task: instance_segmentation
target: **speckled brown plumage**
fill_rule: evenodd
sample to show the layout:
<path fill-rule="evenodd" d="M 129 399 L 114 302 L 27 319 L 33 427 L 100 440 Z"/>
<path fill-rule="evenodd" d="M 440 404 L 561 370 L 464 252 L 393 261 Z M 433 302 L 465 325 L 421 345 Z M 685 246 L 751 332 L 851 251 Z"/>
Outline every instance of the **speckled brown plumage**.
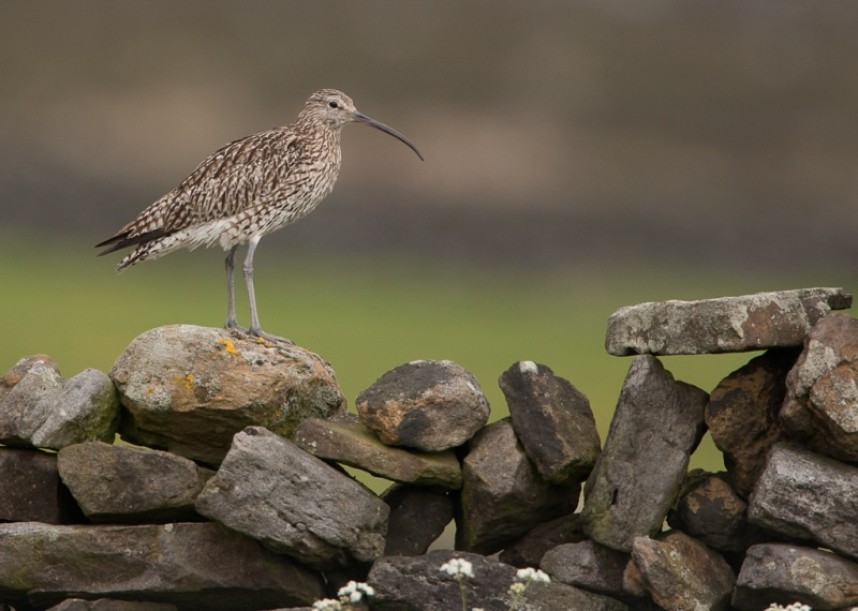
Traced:
<path fill-rule="evenodd" d="M 332 190 L 341 166 L 340 133 L 348 122 L 364 122 L 401 140 L 422 159 L 422 155 L 410 141 L 397 131 L 357 111 L 351 99 L 342 92 L 325 88 L 311 95 L 294 123 L 240 139 L 226 145 L 208 157 L 178 186 L 142 211 L 139 216 L 96 247 L 107 247 L 102 254 L 133 246 L 133 250 L 119 262 L 116 269 L 121 270 L 148 259 L 154 259 L 179 249 L 218 245 L 228 251 L 226 262 L 228 277 L 228 327 L 236 327 L 232 273 L 236 248 L 241 244 L 250 243 L 244 269 L 251 307 L 251 334 L 264 335 L 259 327 L 252 282 L 252 259 L 257 244 L 262 237 L 309 214 Z"/>

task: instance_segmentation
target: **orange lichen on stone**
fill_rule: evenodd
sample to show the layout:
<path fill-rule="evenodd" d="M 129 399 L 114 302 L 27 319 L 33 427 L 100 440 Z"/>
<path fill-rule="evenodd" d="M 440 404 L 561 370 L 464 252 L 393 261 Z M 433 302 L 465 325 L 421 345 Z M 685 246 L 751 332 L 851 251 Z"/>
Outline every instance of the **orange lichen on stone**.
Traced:
<path fill-rule="evenodd" d="M 175 379 L 176 383 L 183 383 L 186 389 L 192 389 L 194 386 L 195 377 L 193 373 L 189 373 L 184 376 L 180 375 L 176 375 L 174 379 Z"/>
<path fill-rule="evenodd" d="M 236 355 L 238 352 L 233 341 L 228 338 L 221 338 L 217 341 L 220 345 L 224 346 L 225 351 L 230 354 Z"/>

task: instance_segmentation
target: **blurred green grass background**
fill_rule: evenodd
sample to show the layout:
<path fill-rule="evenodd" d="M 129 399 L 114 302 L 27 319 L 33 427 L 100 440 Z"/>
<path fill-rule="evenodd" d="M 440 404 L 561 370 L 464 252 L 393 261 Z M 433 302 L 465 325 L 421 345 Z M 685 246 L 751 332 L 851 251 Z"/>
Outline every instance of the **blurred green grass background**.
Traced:
<path fill-rule="evenodd" d="M 492 406 L 492 421 L 508 414 L 496 379 L 511 363 L 527 359 L 546 364 L 589 396 L 603 441 L 630 359 L 607 356 L 603 346 L 607 317 L 620 306 L 651 300 L 702 298 L 803 286 L 836 284 L 837 273 L 821 278 L 795 273 L 788 277 L 690 272 L 677 266 L 615 268 L 611 270 L 446 266 L 424 260 L 355 258 L 302 258 L 283 249 L 260 249 L 256 261 L 256 287 L 263 326 L 321 354 L 333 365 L 351 407 L 357 394 L 391 368 L 414 359 L 452 359 L 476 375 Z M 117 256 L 97 258 L 88 243 L 76 238 L 65 241 L 18 234 L 0 236 L 0 276 L 3 288 L 0 315 L 5 327 L 0 348 L 0 370 L 6 371 L 22 356 L 37 353 L 51 354 L 67 377 L 89 366 L 107 371 L 134 336 L 156 326 L 181 323 L 220 327 L 225 317 L 225 291 L 220 250 L 178 254 L 116 274 L 112 268 Z M 719 380 L 755 355 L 743 354 L 663 358 L 666 367 L 678 378 L 710 391 Z M 723 468 L 720 453 L 706 437 L 691 465 L 714 470 Z M 239 277 L 239 320 L 247 323 L 246 301 Z"/>

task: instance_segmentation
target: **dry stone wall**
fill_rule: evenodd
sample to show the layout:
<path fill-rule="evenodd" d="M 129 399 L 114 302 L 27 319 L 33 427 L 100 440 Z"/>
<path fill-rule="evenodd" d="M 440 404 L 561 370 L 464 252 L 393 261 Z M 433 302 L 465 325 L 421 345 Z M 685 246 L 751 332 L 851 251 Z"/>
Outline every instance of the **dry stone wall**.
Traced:
<path fill-rule="evenodd" d="M 107 374 L 89 370 L 67 380 L 45 354 L 22 358 L 0 381 L 0 609 L 132 610 L 309 608 L 346 587 L 339 608 L 391 610 L 522 609 L 566 610 L 675 609 L 765 609 L 772 603 L 802 603 L 817 609 L 858 609 L 858 320 L 832 311 L 850 307 L 852 298 L 840 289 L 821 288 L 689 302 L 648 303 L 621 309 L 610 318 L 605 346 L 611 354 L 633 356 L 607 436 L 600 440 L 587 397 L 545 365 L 521 360 L 499 376 L 511 416 L 493 422 L 478 380 L 450 361 L 414 361 L 388 372 L 356 399 L 356 414 L 348 414 L 333 371 L 322 358 L 296 345 L 251 339 L 223 330 L 186 326 L 156 328 L 135 339 Z M 660 355 L 762 350 L 710 392 L 676 380 L 659 359 Z M 724 472 L 687 471 L 691 455 L 707 429 L 724 455 Z M 343 464 L 392 481 L 379 496 L 344 471 Z M 451 520 L 456 526 L 455 549 L 428 551 Z"/>

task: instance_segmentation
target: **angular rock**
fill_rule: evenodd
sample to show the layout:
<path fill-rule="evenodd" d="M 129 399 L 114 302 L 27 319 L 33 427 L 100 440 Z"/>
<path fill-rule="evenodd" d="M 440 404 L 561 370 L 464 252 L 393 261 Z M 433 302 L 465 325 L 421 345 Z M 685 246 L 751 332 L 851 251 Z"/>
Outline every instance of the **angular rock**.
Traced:
<path fill-rule="evenodd" d="M 36 450 L 0 447 L 0 522 L 11 521 L 33 521 L 56 524 L 72 522 L 79 518 L 80 513 L 69 493 L 61 483 L 57 469 L 56 455 Z"/>
<path fill-rule="evenodd" d="M 628 554 L 602 546 L 589 539 L 581 542 L 563 544 L 545 553 L 539 567 L 557 581 L 598 593 L 618 598 L 627 596 L 623 586 L 623 573 L 630 558 Z"/>
<path fill-rule="evenodd" d="M 199 513 L 258 540 L 275 552 L 287 554 L 312 567 L 326 569 L 347 566 L 351 561 L 367 562 L 379 557 L 384 551 L 389 507 L 362 485 L 320 460 L 305 452 L 289 441 L 261 427 L 249 427 L 235 436 L 230 450 L 215 476 L 208 481 L 195 502 Z"/>
<path fill-rule="evenodd" d="M 59 526 L 28 522 L 0 524 L 0 599 L 11 603 L 43 608 L 75 596 L 118 598 L 142 601 L 172 603 L 183 609 L 231 610 L 240 609 L 262 609 L 311 603 L 323 595 L 321 578 L 306 569 L 265 549 L 255 542 L 213 523 L 182 523 L 161 525 L 111 526 Z"/>
<path fill-rule="evenodd" d="M 60 475 L 88 519 L 94 522 L 165 522 L 200 519 L 194 508 L 194 501 L 206 481 L 214 473 L 196 465 L 193 461 L 165 452 L 132 447 L 106 444 L 102 442 L 89 442 L 65 447 L 57 454 L 57 464 Z"/>
<path fill-rule="evenodd" d="M 509 601 L 510 586 L 516 581 L 516 569 L 480 555 L 442 550 L 415 557 L 394 556 L 381 558 L 374 563 L 367 580 L 376 593 L 372 600 L 372 610 L 448 611 L 465 608 L 479 608 L 485 611 L 506 611 L 511 608 Z M 533 582 L 524 590 L 523 603 L 533 609 L 591 611 L 616 611 L 628 609 L 623 603 L 607 597 L 591 593 L 560 583 L 541 583 Z M 439 568 L 454 557 L 471 563 L 472 577 L 462 577 L 466 606 L 462 602 L 462 591 L 457 579 Z"/>
<path fill-rule="evenodd" d="M 499 556 L 501 562 L 522 568 L 539 566 L 542 558 L 547 551 L 565 543 L 573 543 L 585 540 L 586 536 L 583 531 L 583 523 L 578 513 L 562 516 L 538 525 L 531 529 L 526 534 L 504 549 Z"/>
<path fill-rule="evenodd" d="M 851 307 L 852 297 L 840 288 L 808 288 L 749 295 L 692 301 L 677 301 L 653 302 L 624 307 L 609 317 L 605 346 L 612 355 L 653 354 L 657 355 L 721 353 L 783 347 L 800 346 L 811 327 L 832 310 L 845 309 Z"/>
<path fill-rule="evenodd" d="M 308 417 L 327 417 L 344 411 L 344 399 L 332 369 L 321 357 L 305 349 L 286 342 L 276 343 L 236 336 L 225 330 L 186 325 L 175 325 L 152 329 L 135 338 L 113 365 L 110 374 L 119 390 L 122 403 L 126 409 L 120 427 L 121 436 L 133 443 L 164 449 L 199 462 L 216 465 L 225 457 L 233 435 L 250 425 L 260 425 L 280 434 L 291 435 L 298 423 Z"/>
<path fill-rule="evenodd" d="M 704 609 L 716 611 L 728 608 L 735 578 L 731 568 L 722 557 L 698 541 L 678 531 L 673 531 L 657 538 L 639 537 L 633 540 L 632 559 L 640 573 L 644 585 L 654 602 L 663 608 L 679 611 L 693 611 Z"/>
<path fill-rule="evenodd" d="M 845 315 L 832 315 L 819 321 L 810 332 L 804 350 L 787 378 L 787 396 L 780 416 L 794 437 L 805 439 L 805 443 L 814 450 L 850 462 L 858 462 L 858 320 Z"/>
<path fill-rule="evenodd" d="M 115 436 L 119 419 L 119 404 L 113 384 L 106 374 L 90 368 L 67 380 L 63 379 L 55 362 L 45 354 L 24 357 L 0 379 L 0 444 L 58 449 L 71 444 L 92 440 L 111 441 Z"/>
<path fill-rule="evenodd" d="M 442 533 L 453 518 L 454 504 L 449 495 L 413 486 L 394 485 L 383 493 L 381 498 L 390 508 L 386 545 L 384 555 L 417 555 L 426 553 L 429 547 Z"/>
<path fill-rule="evenodd" d="M 670 513 L 668 521 L 671 526 L 694 537 L 714 550 L 736 553 L 743 552 L 754 540 L 761 540 L 762 532 L 747 524 L 747 504 L 736 493 L 726 481 L 724 475 L 710 474 L 703 472 L 693 472 L 689 475 L 675 509 Z"/>
<path fill-rule="evenodd" d="M 129 601 L 114 599 L 106 599 L 88 600 L 77 598 L 67 599 L 56 605 L 51 607 L 46 611 L 178 611 L 178 606 L 168 603 Z"/>
<path fill-rule="evenodd" d="M 462 482 L 461 465 L 452 450 L 431 453 L 394 447 L 384 444 L 352 414 L 344 414 L 328 420 L 315 418 L 308 419 L 299 424 L 292 438 L 293 442 L 306 451 L 322 459 L 334 461 L 367 471 L 377 476 L 404 483 L 453 489 L 460 489 Z"/>
<path fill-rule="evenodd" d="M 764 466 L 770 447 L 785 436 L 779 421 L 780 410 L 786 393 L 786 376 L 798 357 L 799 349 L 779 349 L 768 351 L 732 373 L 719 383 L 710 395 L 710 401 L 706 409 L 706 422 L 715 444 L 724 454 L 724 462 L 735 490 L 746 499 Z"/>
<path fill-rule="evenodd" d="M 554 374 L 550 368 L 530 361 L 522 361 L 514 364 L 500 376 L 499 384 L 507 402 L 514 429 L 526 453 L 544 479 L 557 484 L 566 484 L 583 481 L 592 469 L 602 447 L 588 399 L 568 381 Z"/>
<path fill-rule="evenodd" d="M 453 361 L 431 361 L 421 360 L 402 365 L 388 372 L 357 397 L 356 408 L 361 422 L 376 434 L 384 444 L 403 446 L 431 452 L 441 451 L 461 445 L 470 439 L 488 420 L 490 407 L 475 377 Z"/>
<path fill-rule="evenodd" d="M 617 550 L 629 552 L 635 537 L 654 535 L 661 530 L 665 517 L 678 494 L 693 450 L 699 442 L 704 432 L 704 409 L 709 396 L 697 387 L 675 380 L 655 356 L 641 356 L 635 358 L 627 374 L 603 450 L 588 480 L 582 514 L 586 533 L 597 542 Z"/>
<path fill-rule="evenodd" d="M 460 514 L 457 519 L 456 548 L 486 554 L 494 553 L 538 524 L 564 514 L 573 512 L 578 502 L 581 486 L 561 487 L 552 485 L 542 479 L 518 442 L 511 424 L 508 418 L 488 425 L 471 440 L 463 466 L 463 483 L 460 502 Z"/>
<path fill-rule="evenodd" d="M 749 500 L 748 519 L 752 523 L 789 537 L 815 540 L 823 545 L 853 558 L 858 558 L 858 521 L 855 516 L 858 505 L 858 467 L 848 465 L 788 443 L 781 442 L 773 447 L 766 466 Z"/>
<path fill-rule="evenodd" d="M 858 564 L 832 553 L 816 549 L 784 544 L 769 543 L 756 545 L 749 548 L 737 580 L 732 605 L 740 610 L 755 611 L 773 602 L 785 604 L 796 602 L 807 604 L 816 610 L 828 610 L 839 609 L 858 604 Z"/>

